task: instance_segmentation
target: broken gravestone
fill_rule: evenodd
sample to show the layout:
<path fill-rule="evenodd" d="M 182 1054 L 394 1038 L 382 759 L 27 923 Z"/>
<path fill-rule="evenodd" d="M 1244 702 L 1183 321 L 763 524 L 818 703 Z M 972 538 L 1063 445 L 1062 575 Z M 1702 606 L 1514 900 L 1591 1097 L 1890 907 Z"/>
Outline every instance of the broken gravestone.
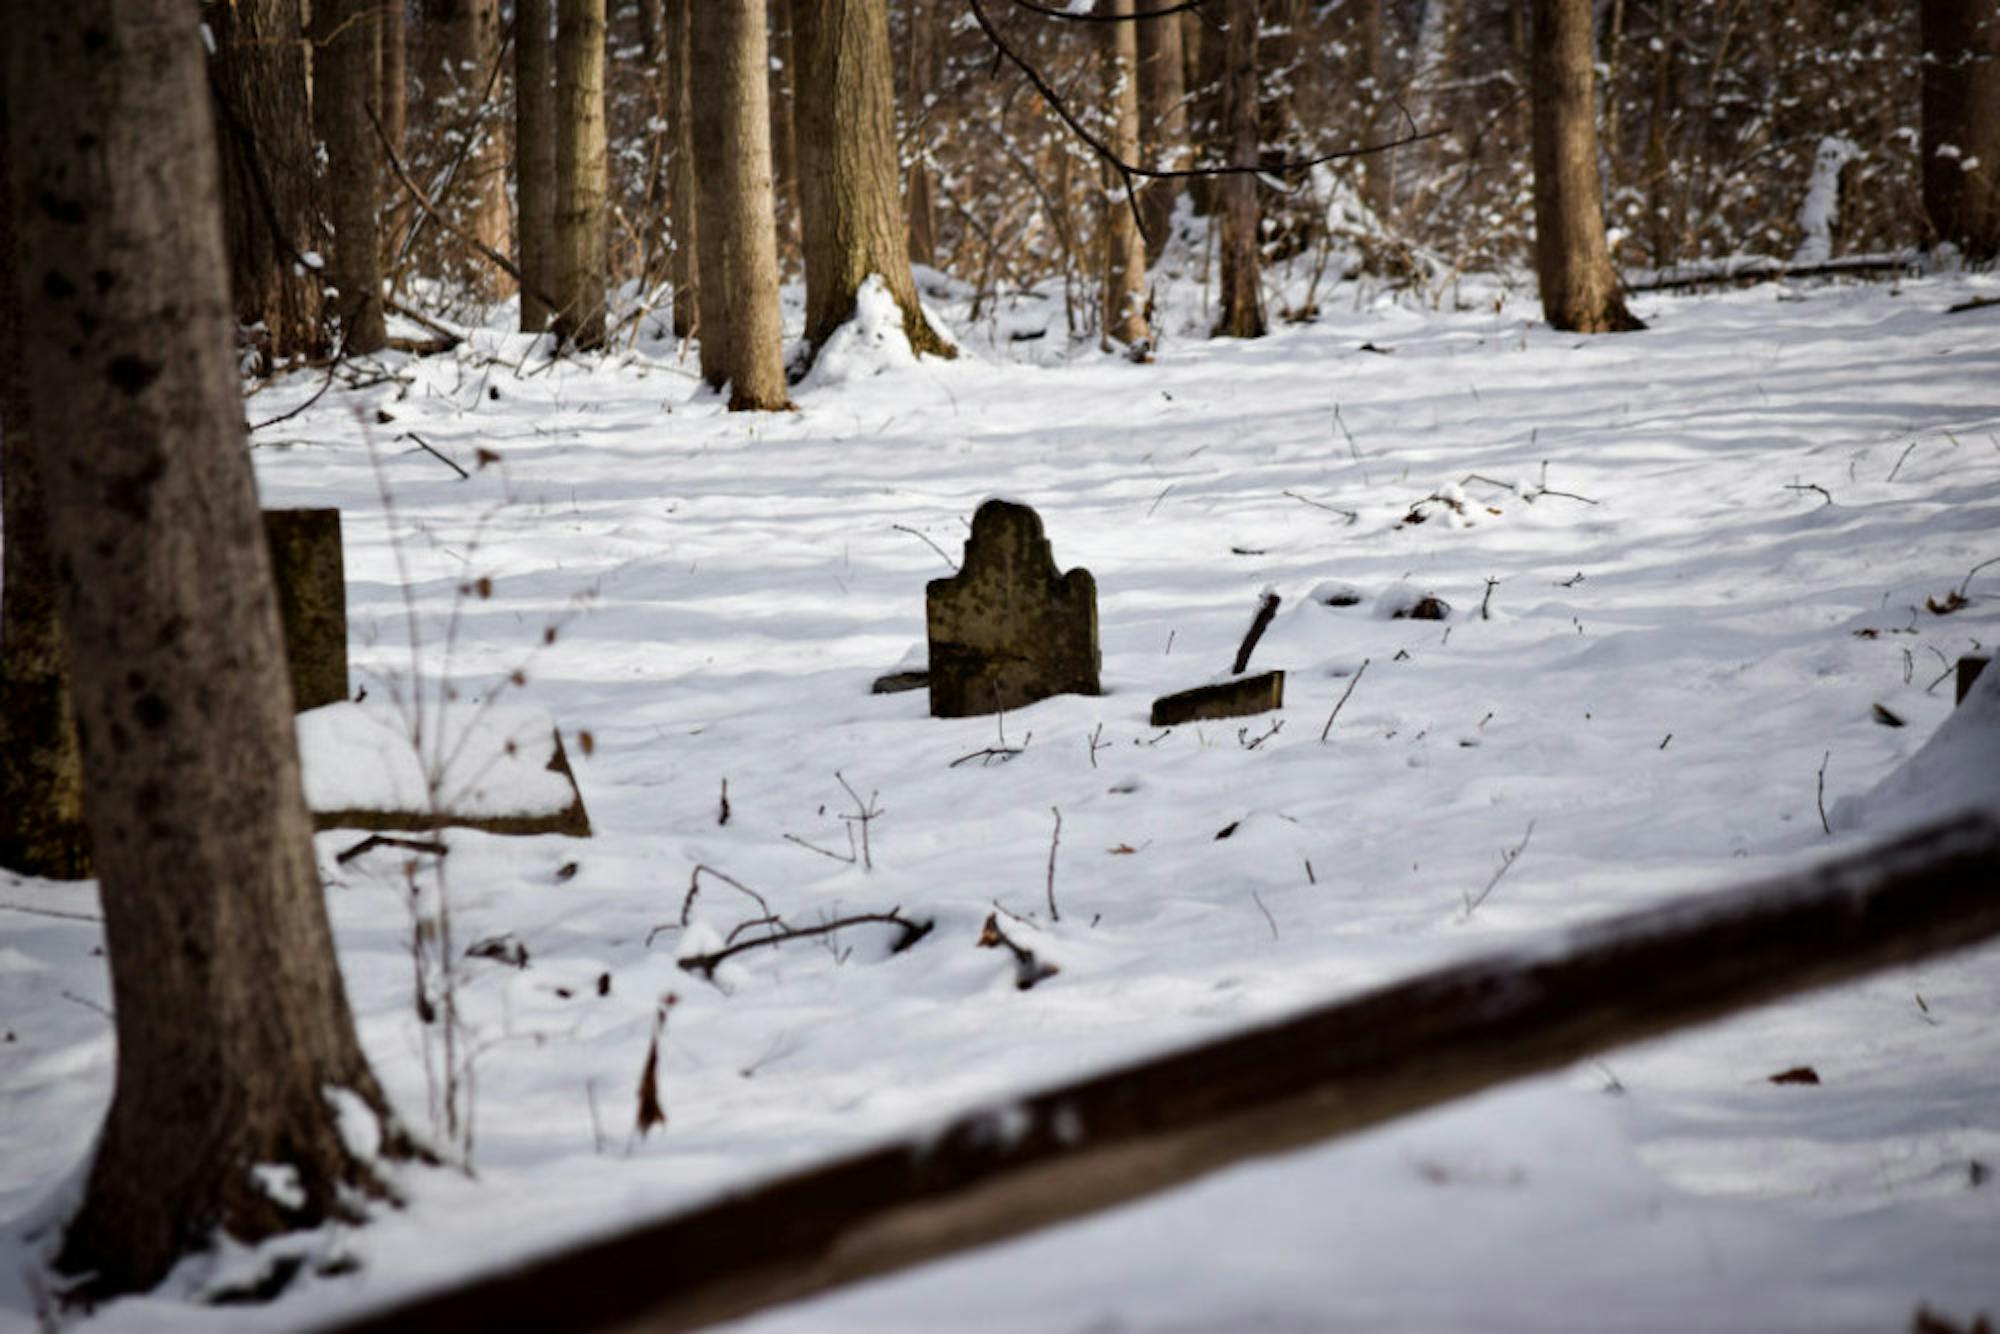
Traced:
<path fill-rule="evenodd" d="M 1256 615 L 1238 650 L 1227 681 L 1200 686 L 1155 699 L 1148 719 L 1153 727 L 1170 727 L 1189 722 L 1253 715 L 1283 708 L 1284 671 L 1270 671 L 1247 677 L 1243 674 L 1260 639 L 1274 618 L 1281 600 L 1274 590 L 1266 589 L 1260 597 Z"/>
<path fill-rule="evenodd" d="M 1027 506 L 991 498 L 976 511 L 959 574 L 927 584 L 930 712 L 937 717 L 962 717 L 1021 707 L 1054 694 L 1099 694 L 1100 655 L 1094 578 L 1081 567 L 1062 574 L 1055 563 L 1039 516 Z"/>
<path fill-rule="evenodd" d="M 347 630 L 340 511 L 334 508 L 264 509 L 262 516 L 277 594 L 295 712 L 302 712 L 348 698 Z"/>

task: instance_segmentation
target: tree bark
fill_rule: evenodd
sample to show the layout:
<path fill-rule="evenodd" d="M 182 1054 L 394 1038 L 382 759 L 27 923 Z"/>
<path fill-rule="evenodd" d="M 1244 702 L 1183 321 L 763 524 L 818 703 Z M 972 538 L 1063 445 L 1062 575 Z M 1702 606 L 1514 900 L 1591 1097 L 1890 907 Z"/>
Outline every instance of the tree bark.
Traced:
<path fill-rule="evenodd" d="M 1181 27 L 1177 15 L 1137 21 L 1140 124 L 1146 164 L 1160 169 L 1182 169 L 1190 163 L 1190 145 Z M 1167 241 L 1174 207 L 1181 195 L 1181 182 L 1171 179 L 1155 179 L 1148 181 L 1139 199 L 1148 250 L 1156 250 Z M 1141 15 L 1171 8 L 1175 0 L 1140 0 Z"/>
<path fill-rule="evenodd" d="M 559 285 L 550 265 L 554 242 L 557 171 L 552 0 L 517 0 L 515 27 L 515 122 L 518 261 L 528 282 L 520 292 L 520 331 L 537 334 L 547 328 L 554 313 L 529 287 L 555 294 Z"/>
<path fill-rule="evenodd" d="M 912 263 L 930 266 L 937 262 L 938 238 L 935 187 L 923 149 L 929 138 L 928 117 L 930 100 L 937 90 L 941 53 L 937 6 L 940 0 L 908 0 L 903 122 L 919 145 L 906 172 L 906 202 L 909 257 Z"/>
<path fill-rule="evenodd" d="M 1634 331 L 1646 327 L 1626 308 L 1606 244 L 1597 153 L 1593 75 L 1592 11 L 1590 0 L 1534 0 L 1532 96 L 1536 262 L 1544 316 L 1556 329 L 1587 333 Z"/>
<path fill-rule="evenodd" d="M 899 171 L 894 136 L 894 85 L 886 0 L 793 0 L 794 48 L 798 59 L 801 178 L 807 289 L 806 335 L 815 354 L 841 325 L 854 318 L 859 288 L 870 275 L 880 276 L 898 307 L 913 352 L 952 358 L 956 350 L 930 327 L 921 309 L 912 274 L 898 188 Z"/>
<path fill-rule="evenodd" d="M 600 347 L 605 337 L 605 223 L 608 173 L 604 90 L 605 0 L 558 0 L 556 63 L 556 189 L 551 274 L 558 306 L 554 323 L 555 330 L 581 348 Z"/>
<path fill-rule="evenodd" d="M 0 573 L 0 866 L 26 875 L 76 880 L 90 875 L 89 843 L 82 810 L 82 775 L 40 479 L 29 419 L 19 284 L 0 280 L 0 508 L 0 555 L 4 555 L 4 573 Z M 9 166 L 5 61 L 0 61 L 0 257 L 14 257 L 16 249 Z"/>
<path fill-rule="evenodd" d="M 1259 215 L 1255 175 L 1235 172 L 1216 182 L 1221 214 L 1220 258 L 1221 262 L 1220 309 L 1213 336 L 1257 338 L 1268 332 L 1261 293 Z M 1259 33 L 1257 0 L 1229 0 L 1227 11 L 1229 30 L 1226 44 L 1224 113 L 1228 163 L 1246 164 L 1258 161 L 1261 145 L 1257 54 Z"/>
<path fill-rule="evenodd" d="M 774 209 L 781 274 L 802 259 L 802 213 L 798 153 L 798 119 L 802 112 L 795 94 L 798 69 L 793 22 L 793 9 L 812 5 L 816 0 L 767 0 L 767 28 L 772 57 L 769 63 L 769 96 Z"/>
<path fill-rule="evenodd" d="M 656 68 L 660 61 L 665 37 L 665 20 L 663 0 L 639 0 L 636 11 L 642 59 L 647 66 Z"/>
<path fill-rule="evenodd" d="M 1104 236 L 1103 325 L 1105 340 L 1130 346 L 1146 343 L 1150 334 L 1146 304 L 1146 246 L 1121 184 L 1106 168 L 1101 207 L 1101 228 Z M 1134 0 L 1099 0 L 1098 13 L 1122 20 L 1101 24 L 1101 66 L 1109 125 L 1106 143 L 1120 160 L 1131 164 L 1139 159 L 1138 40 L 1133 21 Z"/>
<path fill-rule="evenodd" d="M 512 219 L 506 188 L 507 137 L 497 67 L 500 57 L 501 18 L 499 0 L 424 0 L 423 48 L 425 57 L 420 79 L 441 124 L 455 124 L 474 137 L 474 145 L 456 174 L 449 194 L 437 201 L 452 213 L 455 224 L 501 255 L 512 252 Z M 451 275 L 482 296 L 501 298 L 512 288 L 512 280 L 476 253 L 461 253 Z"/>
<path fill-rule="evenodd" d="M 379 100 L 380 116 L 386 135 L 399 158 L 407 157 L 405 148 L 408 107 L 408 32 L 405 0 L 385 0 L 380 4 L 381 22 L 379 29 L 380 57 L 379 75 L 380 87 Z"/>
<path fill-rule="evenodd" d="M 1922 187 L 1925 212 L 1939 240 L 1958 246 L 1968 259 L 1981 263 L 2000 255 L 2000 9 L 1982 0 L 1921 0 L 1920 14 L 1924 60 L 1922 67 Z"/>
<path fill-rule="evenodd" d="M 294 357 L 316 355 L 326 348 L 321 279 L 304 258 L 320 249 L 321 202 L 309 109 L 305 37 L 299 0 L 203 0 L 200 13 L 215 43 L 207 66 L 221 148 L 224 213 L 235 315 L 267 371 Z"/>
<path fill-rule="evenodd" d="M 64 581 L 63 613 L 83 749 L 88 817 L 101 886 L 117 1033 L 116 1085 L 84 1192 L 56 1263 L 95 1296 L 150 1287 L 185 1253 L 212 1245 L 219 1229 L 242 1243 L 356 1214 L 355 1200 L 386 1190 L 343 1137 L 336 1097 L 354 1120 L 373 1119 L 389 1154 L 407 1149 L 357 1042 L 332 944 L 300 781 L 279 624 L 226 333 L 229 316 L 216 149 L 203 88 L 202 47 L 186 0 L 73 0 L 14 7 L 5 53 L 15 191 L 42 204 L 19 215 L 18 276 L 30 341 L 27 366 L 51 542 Z M 262 1164 L 292 1171 L 296 1191 L 267 1191 L 252 1172 Z"/>
<path fill-rule="evenodd" d="M 675 336 L 684 339 L 695 333 L 699 322 L 698 189 L 694 165 L 693 114 L 689 44 L 691 0 L 666 0 L 668 105 L 670 125 L 669 204 L 671 250 L 669 274 L 672 287 L 672 319 Z"/>
<path fill-rule="evenodd" d="M 701 363 L 704 378 L 713 386 L 730 385 L 730 410 L 777 410 L 791 407 L 783 369 L 770 148 L 768 57 L 765 0 L 692 0 L 689 68 L 701 71 L 704 87 L 694 104 L 695 168 L 700 181 L 699 234 L 702 300 Z"/>
<path fill-rule="evenodd" d="M 387 338 L 381 292 L 379 217 L 379 150 L 368 119 L 376 94 L 373 68 L 377 53 L 377 16 L 382 0 L 316 0 L 313 11 L 314 66 L 313 107 L 317 128 L 326 150 L 329 210 L 333 226 L 328 273 L 338 294 L 329 298 L 330 313 L 338 319 L 341 349 L 348 354 L 368 354 L 384 348 Z"/>

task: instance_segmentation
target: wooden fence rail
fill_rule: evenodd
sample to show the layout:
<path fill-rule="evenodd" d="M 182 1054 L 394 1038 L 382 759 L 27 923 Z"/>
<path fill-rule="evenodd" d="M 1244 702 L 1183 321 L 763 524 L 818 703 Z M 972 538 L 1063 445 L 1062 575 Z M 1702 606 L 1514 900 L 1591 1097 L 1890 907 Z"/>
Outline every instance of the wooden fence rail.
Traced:
<path fill-rule="evenodd" d="M 678 1330 L 697 1327 L 1119 1204 L 1239 1161 L 1362 1129 L 1450 1100 L 1753 1005 L 2000 936 L 2000 819 L 1970 815 L 1796 872 L 1550 934 L 1544 942 L 1453 965 L 1217 1040 L 965 1115 L 943 1129 L 745 1188 L 709 1204 L 362 1315 L 348 1332 L 485 1328 Z"/>

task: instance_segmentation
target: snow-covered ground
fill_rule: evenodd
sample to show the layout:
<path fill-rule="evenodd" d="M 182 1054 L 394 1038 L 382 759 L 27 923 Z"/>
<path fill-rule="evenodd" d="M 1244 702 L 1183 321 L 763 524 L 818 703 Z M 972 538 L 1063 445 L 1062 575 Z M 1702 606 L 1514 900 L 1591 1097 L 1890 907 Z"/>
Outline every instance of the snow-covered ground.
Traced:
<path fill-rule="evenodd" d="M 337 390 L 255 436 L 264 503 L 343 508 L 356 686 L 451 714 L 493 691 L 557 718 L 597 835 L 588 841 L 451 833 L 446 891 L 458 946 L 508 933 L 528 960 L 462 959 L 459 996 L 475 1060 L 475 1175 L 404 1171 L 410 1208 L 283 1247 L 360 1263 L 261 1307 L 201 1308 L 192 1298 L 255 1272 L 263 1257 L 232 1250 L 185 1266 L 168 1289 L 78 1322 L 91 1330 L 292 1329 L 936 1121 L 958 1111 L 1678 892 L 1722 887 L 1864 842 L 1943 798 L 1902 793 L 1823 832 L 1819 808 L 1872 789 L 1952 713 L 1951 662 L 1999 635 L 2000 544 L 2000 310 L 1945 311 L 2000 281 L 1952 277 L 1638 300 L 1649 333 L 1591 339 L 1550 332 L 1518 294 L 1466 287 L 1467 311 L 1438 313 L 1335 288 L 1322 318 L 1251 344 L 1203 340 L 1198 287 L 1167 292 L 1168 336 L 1150 367 L 1066 343 L 1059 300 L 1022 299 L 969 323 L 962 294 L 938 298 L 968 355 L 913 366 L 858 330 L 797 393 L 797 413 L 732 416 L 652 334 L 602 359 L 561 360 L 497 329 L 363 391 Z M 1987 948 L 1745 1015 L 1024 1239 L 760 1316 L 756 1331 L 1868 1330 L 1905 1328 L 1919 1303 L 1964 1322 L 2000 1299 L 2000 950 Z M 0 877 L 0 1327 L 34 1322 L 33 1264 L 109 1098 L 113 1053 L 92 891 Z M 923 694 L 870 695 L 875 676 L 922 660 L 924 582 L 949 573 L 977 502 L 998 493 L 1038 507 L 1061 565 L 1090 567 L 1098 584 L 1105 695 L 1053 699 L 996 719 L 931 720 Z M 432 1130 L 426 1032 L 414 1013 L 403 852 L 334 861 L 359 835 L 326 833 L 317 846 L 364 1044 L 408 1119 Z M 1152 697 L 1220 677 L 1267 586 L 1284 599 L 1253 666 L 1288 671 L 1282 714 L 1161 731 L 1146 724 Z M 792 923 L 897 907 L 937 929 L 899 956 L 880 927 L 738 955 L 709 983 L 675 966 L 765 910 L 717 877 L 681 912 L 697 864 L 741 882 Z M 662 996 L 677 994 L 658 1063 L 668 1126 L 634 1138 L 635 1091 Z M 1005 954 L 974 945 L 996 906 L 1009 932 L 1062 971 L 1024 993 Z M 302 375 L 248 401 L 253 423 L 299 408 L 320 386 Z M 867 865 L 844 862 L 855 802 L 871 798 Z M 1424 593 L 1451 605 L 1444 622 L 1390 618 Z M 1808 1064 L 1818 1086 L 1768 1082 Z M 1526 843 L 1476 912 L 1465 906 Z"/>

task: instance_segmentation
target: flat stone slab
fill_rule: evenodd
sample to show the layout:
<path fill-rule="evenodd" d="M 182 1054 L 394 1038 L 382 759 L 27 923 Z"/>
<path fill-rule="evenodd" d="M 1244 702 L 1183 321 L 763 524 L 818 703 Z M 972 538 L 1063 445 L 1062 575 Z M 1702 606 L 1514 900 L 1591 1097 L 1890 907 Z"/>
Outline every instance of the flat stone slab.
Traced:
<path fill-rule="evenodd" d="M 590 837 L 589 819 L 559 735 L 548 713 L 522 706 L 483 708 L 476 704 L 454 704 L 441 720 L 428 716 L 420 744 L 407 717 L 395 706 L 342 702 L 301 713 L 296 720 L 307 801 L 317 829 L 430 830 L 450 825 L 514 835 L 553 833 Z"/>
<path fill-rule="evenodd" d="M 1084 568 L 1058 571 L 1040 517 L 1028 506 L 996 499 L 984 502 L 975 513 L 959 574 L 927 585 L 930 710 L 934 717 L 961 717 L 1018 708 L 1059 693 L 1099 694 L 1100 659 L 1094 577 Z"/>
<path fill-rule="evenodd" d="M 1271 671 L 1218 684 L 1203 686 L 1157 698 L 1152 705 L 1150 724 L 1156 727 L 1167 727 L 1195 721 L 1247 716 L 1280 709 L 1283 703 L 1284 671 Z"/>
<path fill-rule="evenodd" d="M 340 511 L 334 508 L 264 509 L 262 516 L 277 592 L 295 712 L 302 712 L 348 698 L 348 666 L 344 571 Z"/>

